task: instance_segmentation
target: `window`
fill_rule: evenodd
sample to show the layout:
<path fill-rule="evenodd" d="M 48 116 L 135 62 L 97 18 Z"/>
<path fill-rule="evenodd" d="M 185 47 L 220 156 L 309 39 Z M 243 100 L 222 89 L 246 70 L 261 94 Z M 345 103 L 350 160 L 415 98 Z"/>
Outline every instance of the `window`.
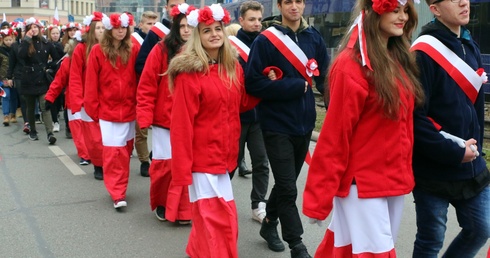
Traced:
<path fill-rule="evenodd" d="M 11 0 L 11 7 L 20 7 L 20 0 Z"/>

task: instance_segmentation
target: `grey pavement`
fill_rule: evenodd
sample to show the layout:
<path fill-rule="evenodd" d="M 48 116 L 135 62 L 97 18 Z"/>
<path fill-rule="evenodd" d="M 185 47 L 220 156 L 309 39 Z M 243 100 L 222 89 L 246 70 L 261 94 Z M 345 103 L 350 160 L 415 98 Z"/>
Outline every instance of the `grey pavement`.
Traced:
<path fill-rule="evenodd" d="M 21 118 L 18 124 L 0 128 L 0 257 L 167 257 L 171 258 L 186 257 L 185 250 L 190 227 L 157 220 L 149 207 L 149 179 L 139 176 L 139 162 L 135 154 L 131 161 L 131 172 L 127 195 L 128 206 L 125 212 L 116 212 L 112 206 L 112 202 L 102 182 L 93 179 L 93 166 L 78 166 L 78 158 L 72 141 L 64 138 L 64 122 L 60 133 L 54 133 L 58 140 L 55 148 L 49 148 L 43 125 L 37 125 L 40 141 L 30 141 L 21 130 Z M 274 253 L 268 249 L 266 243 L 257 235 L 261 225 L 251 219 L 250 199 L 251 179 L 236 176 L 232 181 L 239 218 L 239 256 L 245 258 L 259 257 L 269 258 L 290 257 L 289 252 Z M 410 257 L 415 233 L 415 218 L 413 201 L 411 195 L 405 197 L 405 209 L 399 236 L 396 246 L 398 257 Z M 322 239 L 327 226 L 308 225 L 306 217 L 302 215 L 305 233 L 304 242 L 312 255 Z M 451 209 L 447 232 L 447 239 L 451 239 L 458 233 L 458 224 Z M 301 211 L 302 194 L 307 170 L 306 164 L 298 181 L 299 195 L 297 203 Z M 81 168 L 80 175 L 76 175 L 65 165 L 66 160 L 75 162 L 75 168 Z M 482 258 L 486 257 L 487 244 L 477 257 Z M 67 156 L 55 155 L 58 146 Z M 312 142 L 311 151 L 316 145 Z"/>

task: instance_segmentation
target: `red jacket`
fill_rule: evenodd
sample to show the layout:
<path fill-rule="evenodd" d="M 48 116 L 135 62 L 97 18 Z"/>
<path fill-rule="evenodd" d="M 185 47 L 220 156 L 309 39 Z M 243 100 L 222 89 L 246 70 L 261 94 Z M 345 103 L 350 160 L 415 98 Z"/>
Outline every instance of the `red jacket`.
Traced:
<path fill-rule="evenodd" d="M 67 56 L 63 59 L 54 79 L 51 83 L 47 93 L 46 92 L 45 100 L 51 102 L 52 104 L 61 93 L 64 88 L 66 88 L 65 93 L 65 107 L 71 109 L 70 101 L 69 97 L 70 91 L 69 83 L 71 58 Z"/>
<path fill-rule="evenodd" d="M 139 47 L 134 45 L 127 64 L 123 65 L 119 57 L 116 62 L 116 69 L 107 59 L 98 43 L 92 48 L 86 68 L 85 86 L 86 90 L 84 96 L 84 106 L 87 113 L 95 122 L 101 119 L 113 122 L 130 122 L 136 119 L 136 75 L 134 67 Z"/>
<path fill-rule="evenodd" d="M 80 112 L 83 105 L 84 99 L 85 76 L 86 60 L 86 53 L 85 55 L 86 48 L 86 44 L 82 42 L 76 46 L 71 59 L 72 59 L 70 70 L 69 82 L 70 88 L 70 95 L 67 96 L 71 104 L 71 109 L 72 113 Z"/>
<path fill-rule="evenodd" d="M 148 56 L 138 85 L 137 96 L 137 121 L 141 128 L 147 128 L 151 125 L 154 125 L 170 129 L 170 118 L 172 106 L 172 97 L 168 85 L 168 75 L 163 75 L 167 70 L 168 66 L 167 57 L 168 50 L 164 44 L 160 41 L 152 50 Z"/>
<path fill-rule="evenodd" d="M 210 65 L 209 73 L 201 71 L 188 71 L 194 69 L 189 67 L 199 62 L 179 54 L 174 60 L 181 71 L 174 80 L 174 86 L 173 105 L 171 115 L 171 127 L 170 131 L 172 150 L 172 182 L 178 185 L 192 185 L 192 172 L 197 172 L 215 174 L 223 174 L 233 171 L 237 164 L 239 138 L 241 129 L 239 112 L 253 108 L 258 101 L 251 99 L 245 93 L 242 67 L 236 61 L 236 71 L 239 81 L 239 85 L 226 86 L 218 74 L 218 65 Z"/>
<path fill-rule="evenodd" d="M 304 193 L 303 210 L 304 214 L 309 217 L 324 220 L 331 212 L 334 196 L 346 197 L 354 179 L 357 186 L 359 198 L 373 198 L 404 195 L 410 192 L 414 186 L 414 179 L 412 170 L 413 124 L 414 97 L 399 85 L 401 98 L 400 113 L 398 118 L 394 120 L 386 117 L 374 90 L 374 86 L 367 81 L 364 75 L 364 68 L 354 59 L 352 50 L 346 49 L 335 59 L 329 78 L 330 94 L 331 98 L 328 111 L 311 161 Z"/>

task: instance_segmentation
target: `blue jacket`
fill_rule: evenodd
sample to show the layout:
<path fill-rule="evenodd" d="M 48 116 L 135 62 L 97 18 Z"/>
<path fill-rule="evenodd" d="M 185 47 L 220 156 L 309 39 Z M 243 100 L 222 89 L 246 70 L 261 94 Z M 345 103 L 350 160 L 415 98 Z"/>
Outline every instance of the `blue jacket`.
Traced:
<path fill-rule="evenodd" d="M 243 31 L 243 29 L 239 29 L 237 33 L 236 37 L 243 42 L 246 46 L 250 47 L 252 44 L 254 40 L 259 34 L 259 32 L 254 33 L 248 32 Z M 249 123 L 258 122 L 257 109 L 258 108 L 254 108 L 254 109 L 241 113 L 240 116 L 241 123 Z M 239 55 L 239 61 L 244 71 L 246 68 L 246 63 Z"/>
<path fill-rule="evenodd" d="M 310 87 L 304 92 L 306 80 L 266 37 L 261 34 L 255 40 L 252 45 L 245 73 L 245 86 L 248 93 L 262 99 L 258 106 L 259 120 L 263 131 L 268 131 L 297 136 L 306 135 L 314 129 L 316 115 L 314 94 Z M 309 59 L 313 58 L 318 62 L 320 75 L 314 78 L 318 90 L 323 93 L 323 85 L 329 62 L 326 46 L 319 32 L 308 25 L 303 18 L 299 29 L 296 33 L 281 24 L 282 16 L 277 16 L 272 25 L 295 41 Z M 271 81 L 263 72 L 264 68 L 276 65 L 283 73 L 283 79 Z"/>
<path fill-rule="evenodd" d="M 423 87 L 426 97 L 423 107 L 416 109 L 414 113 L 414 133 L 415 139 L 414 143 L 413 166 L 415 178 L 445 181 L 452 181 L 470 179 L 485 171 L 486 164 L 481 155 L 474 162 L 461 163 L 466 150 L 450 140 L 444 138 L 427 117 L 431 118 L 437 123 L 442 126 L 442 130 L 465 140 L 473 138 L 477 141 L 478 151 L 482 152 L 484 116 L 484 91 L 482 87 L 474 105 L 447 72 L 425 53 L 417 51 L 417 61 L 420 71 L 420 81 Z M 436 19 L 423 27 L 421 35 L 430 35 L 434 36 L 472 67 L 475 71 L 482 66 L 479 48 L 472 38 L 468 30 L 462 27 L 460 39 L 440 22 Z"/>
<path fill-rule="evenodd" d="M 156 33 L 151 30 L 150 30 L 144 39 L 137 57 L 135 65 L 135 70 L 138 75 L 141 75 L 142 72 L 147 58 L 152 49 L 162 38 L 159 37 Z M 163 19 L 162 20 L 162 24 L 166 26 L 166 27 L 170 29 L 171 24 L 169 20 Z M 140 32 L 138 30 L 138 33 L 142 36 Z"/>

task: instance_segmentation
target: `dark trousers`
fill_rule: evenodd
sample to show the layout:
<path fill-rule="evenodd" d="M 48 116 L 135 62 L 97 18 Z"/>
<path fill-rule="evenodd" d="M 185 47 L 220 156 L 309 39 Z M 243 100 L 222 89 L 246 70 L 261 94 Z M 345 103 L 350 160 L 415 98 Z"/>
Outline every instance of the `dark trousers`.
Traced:
<path fill-rule="evenodd" d="M 64 102 L 64 93 L 61 93 L 55 100 L 50 110 L 52 118 L 53 123 L 55 123 L 59 122 L 58 120 L 58 116 L 59 112 L 61 109 Z"/>
<path fill-rule="evenodd" d="M 21 111 L 24 122 L 28 122 L 26 110 L 26 100 L 24 95 L 23 94 L 18 94 L 21 96 L 19 96 Z M 21 84 L 21 80 L 19 79 L 14 79 L 14 87 L 16 87 L 19 93 L 20 93 Z"/>
<path fill-rule="evenodd" d="M 269 178 L 269 171 L 267 155 L 265 150 L 264 141 L 260 125 L 257 121 L 252 123 L 241 123 L 241 133 L 238 160 L 238 165 L 244 159 L 245 145 L 246 144 L 249 151 L 252 165 L 252 189 L 250 197 L 251 197 L 251 208 L 254 209 L 258 208 L 258 202 L 266 202 L 265 198 L 267 193 Z"/>
<path fill-rule="evenodd" d="M 45 97 L 46 93 L 39 95 L 24 95 L 26 102 L 26 111 L 28 120 L 30 127 L 31 132 L 37 132 L 36 128 L 35 119 L 35 112 L 36 100 L 38 100 L 39 101 L 40 109 L 44 124 L 46 131 L 47 135 L 53 132 L 53 125 L 51 115 L 51 113 L 44 110 L 45 106 Z"/>
<path fill-rule="evenodd" d="M 303 136 L 293 136 L 284 134 L 269 132 L 263 132 L 264 137 L 264 141 L 275 182 L 270 194 L 266 209 L 267 214 L 266 217 L 270 220 L 275 220 L 279 218 L 282 231 L 282 238 L 288 243 L 290 248 L 300 243 L 302 239 L 303 229 L 296 202 L 297 196 L 297 187 L 296 182 L 302 167 L 308 150 L 311 137 L 311 132 Z"/>

